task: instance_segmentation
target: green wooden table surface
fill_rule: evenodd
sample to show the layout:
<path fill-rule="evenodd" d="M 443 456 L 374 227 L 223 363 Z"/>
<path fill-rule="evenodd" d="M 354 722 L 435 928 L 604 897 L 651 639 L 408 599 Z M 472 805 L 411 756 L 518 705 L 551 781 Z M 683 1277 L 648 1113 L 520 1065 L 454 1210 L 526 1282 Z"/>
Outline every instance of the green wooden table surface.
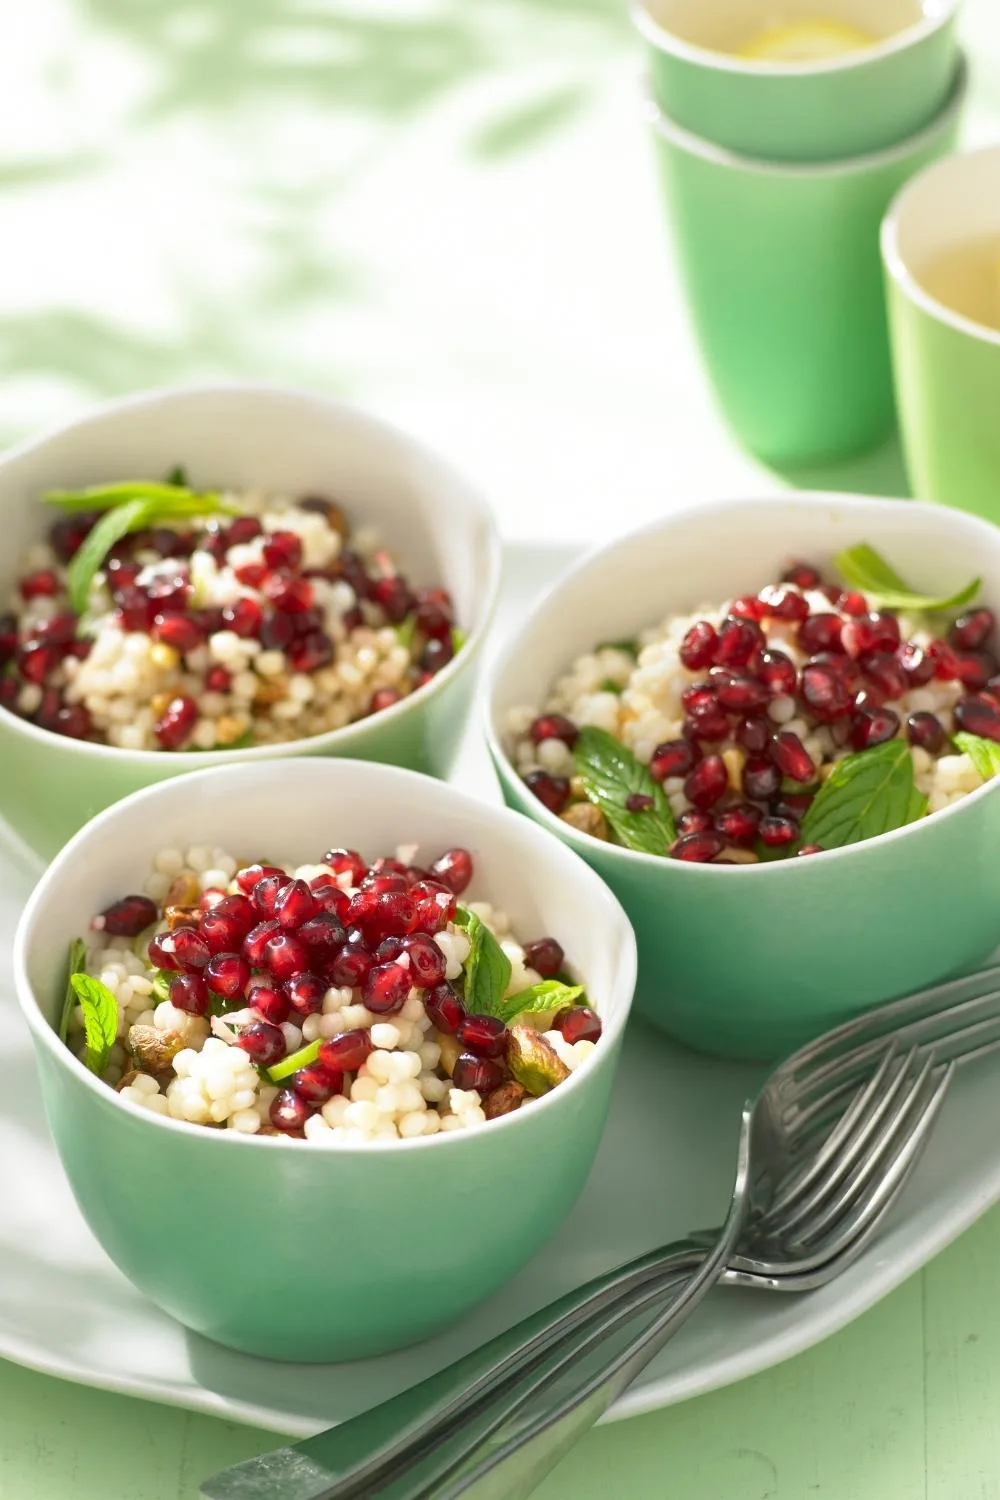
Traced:
<path fill-rule="evenodd" d="M 741 452 L 723 428 L 697 362 L 661 229 L 652 165 L 638 106 L 639 56 L 619 0 L 35 0 L 5 9 L 0 32 L 0 440 L 12 441 L 108 395 L 174 381 L 239 376 L 308 384 L 373 406 L 447 452 L 491 491 L 509 536 L 593 539 L 701 496 L 763 492 L 782 482 L 900 494 L 905 486 L 897 445 L 835 470 L 773 476 Z M 538 1491 L 540 1500 L 986 1500 L 1000 1497 L 1000 1311 L 1000 1213 L 995 1213 L 855 1325 L 780 1368 L 674 1409 L 593 1432 Z M 0 1362 L 0 1500 L 193 1500 L 202 1475 L 272 1444 L 268 1433 L 69 1385 Z M 995 0 L 967 0 L 964 30 L 975 81 L 965 136 L 970 145 L 1000 138 L 1000 11 Z"/>

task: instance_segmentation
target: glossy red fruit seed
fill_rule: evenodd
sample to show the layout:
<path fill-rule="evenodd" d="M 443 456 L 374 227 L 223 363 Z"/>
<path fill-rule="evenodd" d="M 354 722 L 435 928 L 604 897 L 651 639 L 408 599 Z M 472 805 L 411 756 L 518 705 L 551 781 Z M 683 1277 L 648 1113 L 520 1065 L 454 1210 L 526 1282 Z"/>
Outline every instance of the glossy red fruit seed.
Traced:
<path fill-rule="evenodd" d="M 259 636 L 264 618 L 263 611 L 258 601 L 248 597 L 242 597 L 225 606 L 222 612 L 222 619 L 224 627 L 242 638 L 251 639 Z"/>
<path fill-rule="evenodd" d="M 318 1061 L 301 1069 L 292 1076 L 291 1085 L 297 1095 L 313 1107 L 318 1107 L 343 1090 L 343 1074 L 328 1068 Z"/>
<path fill-rule="evenodd" d="M 211 992 L 230 1000 L 241 996 L 250 978 L 250 966 L 245 958 L 240 954 L 233 952 L 213 955 L 203 971 Z"/>
<path fill-rule="evenodd" d="M 894 700 L 906 692 L 910 684 L 902 664 L 894 652 L 884 651 L 875 651 L 864 657 L 861 663 L 865 675 L 884 695 L 887 700 Z"/>
<path fill-rule="evenodd" d="M 402 967 L 396 962 L 375 965 L 365 979 L 362 992 L 364 1004 L 376 1014 L 395 1014 L 400 1010 L 408 998 L 412 983 L 409 970 Z"/>
<path fill-rule="evenodd" d="M 175 929 L 171 935 L 173 942 L 173 951 L 180 968 L 187 971 L 204 969 L 212 956 L 208 945 L 193 926 L 182 926 Z"/>
<path fill-rule="evenodd" d="M 147 953 L 150 964 L 159 969 L 177 972 L 180 968 L 180 964 L 174 951 L 173 934 L 168 932 L 153 935 L 148 945 Z"/>
<path fill-rule="evenodd" d="M 341 947 L 346 938 L 346 930 L 344 924 L 334 912 L 322 910 L 299 927 L 296 935 L 301 942 L 325 955 L 331 955 Z"/>
<path fill-rule="evenodd" d="M 763 682 L 741 675 L 734 675 L 729 682 L 720 684 L 717 693 L 718 705 L 728 713 L 749 714 L 762 709 L 766 706 L 769 696 L 768 688 Z"/>
<path fill-rule="evenodd" d="M 766 610 L 760 599 L 754 595 L 748 595 L 739 597 L 731 601 L 727 610 L 728 616 L 748 619 L 755 622 L 760 622 L 765 618 Z"/>
<path fill-rule="evenodd" d="M 934 663 L 932 658 L 918 646 L 911 642 L 903 642 L 897 649 L 896 656 L 906 675 L 908 687 L 923 685 L 930 681 L 934 674 Z"/>
<path fill-rule="evenodd" d="M 275 897 L 273 913 L 283 929 L 293 931 L 300 927 L 320 910 L 319 905 L 306 883 L 301 880 L 292 880 L 280 889 Z"/>
<path fill-rule="evenodd" d="M 686 862 L 708 863 L 715 859 L 724 850 L 725 842 L 722 837 L 711 831 L 685 833 L 677 839 L 671 848 L 670 853 L 673 858 Z"/>
<path fill-rule="evenodd" d="M 791 695 L 795 693 L 798 681 L 798 676 L 794 663 L 784 652 L 773 650 L 762 651 L 752 666 L 758 679 L 765 687 L 772 697 Z"/>
<path fill-rule="evenodd" d="M 747 760 L 742 773 L 742 788 L 746 797 L 755 802 L 767 802 L 779 791 L 781 780 L 781 772 L 774 762 L 762 758 L 754 757 Z"/>
<path fill-rule="evenodd" d="M 551 812 L 557 816 L 562 813 L 568 803 L 570 788 L 568 779 L 561 777 L 554 777 L 545 772 L 539 770 L 529 773 L 525 778 L 525 783 L 537 799 Z"/>
<path fill-rule="evenodd" d="M 294 1011 L 302 1017 L 322 1011 L 323 1001 L 328 987 L 325 980 L 314 972 L 304 971 L 296 974 L 284 984 L 283 991 Z"/>
<path fill-rule="evenodd" d="M 240 1030 L 237 1039 L 237 1043 L 258 1067 L 270 1067 L 286 1055 L 286 1045 L 284 1035 L 278 1027 L 268 1022 L 260 1021 Z"/>
<path fill-rule="evenodd" d="M 249 895 L 260 880 L 266 875 L 283 874 L 277 867 L 255 863 L 238 870 L 235 876 L 235 880 L 241 891 Z"/>
<path fill-rule="evenodd" d="M 412 933 L 403 940 L 405 952 L 409 955 L 411 980 L 414 986 L 423 989 L 431 988 L 444 981 L 447 965 L 444 954 L 430 936 L 420 933 Z"/>
<path fill-rule="evenodd" d="M 689 801 L 696 807 L 706 809 L 715 805 L 725 792 L 728 786 L 728 771 L 721 757 L 713 754 L 708 756 L 696 765 L 686 779 L 684 785 L 684 792 Z"/>
<path fill-rule="evenodd" d="M 488 1093 L 500 1085 L 506 1075 L 503 1066 L 497 1061 L 467 1052 L 460 1055 L 454 1065 L 452 1080 L 455 1087 L 464 1090 L 475 1090 L 482 1095 Z"/>
<path fill-rule="evenodd" d="M 161 717 L 154 725 L 154 734 L 160 746 L 168 750 L 179 750 L 190 736 L 198 717 L 198 709 L 193 699 L 185 695 L 179 695 L 171 699 Z"/>
<path fill-rule="evenodd" d="M 573 1044 L 580 1041 L 588 1041 L 596 1043 L 602 1035 L 602 1022 L 596 1012 L 585 1006 L 578 1006 L 561 1012 L 556 1018 L 554 1024 L 568 1043 Z"/>
<path fill-rule="evenodd" d="M 656 747 L 649 765 L 650 772 L 654 779 L 660 782 L 675 777 L 684 776 L 690 771 L 694 764 L 696 753 L 691 741 L 683 739 L 664 742 Z"/>
<path fill-rule="evenodd" d="M 953 649 L 943 641 L 935 639 L 930 642 L 925 650 L 933 665 L 933 678 L 940 681 L 957 681 L 959 676 L 957 656 Z"/>
<path fill-rule="evenodd" d="M 359 942 L 349 940 L 326 968 L 326 974 L 333 986 L 355 988 L 361 986 L 374 963 L 373 955 Z"/>
<path fill-rule="evenodd" d="M 19 588 L 22 598 L 26 601 L 43 597 L 56 597 L 59 593 L 61 588 L 57 574 L 53 570 L 42 569 L 21 577 Z"/>
<path fill-rule="evenodd" d="M 201 1016 L 205 1015 L 209 1007 L 210 999 L 207 984 L 200 973 L 184 973 L 174 978 L 169 985 L 168 998 L 176 1008 L 186 1013 Z"/>
<path fill-rule="evenodd" d="M 169 646 L 183 654 L 194 650 L 204 642 L 204 634 L 198 623 L 190 615 L 175 613 L 155 615 L 150 632 L 152 639 Z"/>
<path fill-rule="evenodd" d="M 992 703 L 981 697 L 975 696 L 959 701 L 954 710 L 955 723 L 962 730 L 978 736 L 1000 742 L 1000 713 Z"/>
<path fill-rule="evenodd" d="M 530 727 L 529 735 L 537 745 L 551 739 L 557 740 L 572 748 L 579 737 L 579 729 L 571 720 L 561 714 L 547 714 L 536 718 Z"/>
<path fill-rule="evenodd" d="M 394 623 L 400 623 L 410 611 L 413 601 L 412 595 L 404 579 L 398 576 L 377 579 L 371 586 L 370 593 L 372 600 L 381 607 L 390 621 Z"/>
<path fill-rule="evenodd" d="M 468 1015 L 460 1021 L 456 1033 L 457 1039 L 466 1051 L 485 1058 L 499 1058 L 505 1053 L 507 1030 L 503 1021 L 497 1018 L 484 1015 Z"/>
<path fill-rule="evenodd" d="M 456 895 L 462 894 L 471 882 L 474 871 L 473 858 L 469 851 L 459 846 L 446 851 L 431 865 L 430 872 L 434 879 L 439 881 Z"/>
<path fill-rule="evenodd" d="M 269 535 L 262 548 L 263 557 L 269 568 L 285 568 L 295 570 L 302 564 L 302 545 L 300 537 L 292 531 L 276 531 Z"/>
<path fill-rule="evenodd" d="M 293 671 L 304 673 L 313 673 L 330 664 L 334 657 L 334 646 L 330 637 L 323 630 L 315 630 L 293 640 L 287 648 L 288 661 Z"/>
<path fill-rule="evenodd" d="M 766 847 L 777 848 L 788 846 L 795 841 L 799 833 L 798 824 L 791 818 L 774 815 L 766 815 L 761 821 L 758 832 L 761 841 Z"/>
<path fill-rule="evenodd" d="M 543 979 L 553 978 L 562 970 L 565 958 L 564 951 L 560 944 L 551 937 L 545 937 L 524 945 L 525 963 Z"/>
<path fill-rule="evenodd" d="M 372 696 L 368 706 L 368 712 L 372 714 L 380 712 L 395 705 L 402 700 L 402 696 L 398 690 L 390 687 L 383 687 L 376 690 Z"/>
<path fill-rule="evenodd" d="M 280 982 L 286 981 L 295 975 L 309 969 L 309 950 L 294 935 L 279 931 L 268 942 L 264 951 L 264 962 L 272 977 Z"/>
<path fill-rule="evenodd" d="M 379 895 L 389 892 L 407 893 L 411 885 L 406 877 L 405 872 L 399 872 L 386 868 L 377 871 L 373 868 L 361 881 L 361 889 Z"/>
<path fill-rule="evenodd" d="M 842 648 L 842 621 L 838 615 L 831 613 L 817 613 L 809 616 L 803 621 L 799 629 L 797 638 L 799 646 L 810 656 L 822 652 L 839 652 Z"/>
<path fill-rule="evenodd" d="M 849 590 L 839 594 L 836 603 L 841 613 L 852 617 L 859 617 L 868 614 L 868 602 L 866 597 L 858 591 Z"/>
<path fill-rule="evenodd" d="M 360 854 L 354 850 L 340 847 L 329 849 L 323 856 L 322 863 L 330 868 L 336 875 L 349 874 L 351 878 L 351 885 L 358 885 L 367 872 L 368 867 Z"/>
<path fill-rule="evenodd" d="M 718 642 L 718 635 L 714 627 L 708 621 L 698 621 L 686 633 L 680 647 L 679 654 L 681 662 L 688 670 L 695 671 L 707 668 L 715 661 L 715 653 Z"/>
<path fill-rule="evenodd" d="M 331 1071 L 343 1073 L 356 1073 L 374 1049 L 370 1032 L 366 1027 L 341 1033 L 332 1038 L 321 1043 L 318 1056 L 320 1062 Z"/>
<path fill-rule="evenodd" d="M 625 807 L 627 811 L 634 813 L 649 811 L 655 806 L 655 798 L 649 794 L 638 792 L 628 793 L 625 802 Z"/>
<path fill-rule="evenodd" d="M 91 734 L 93 726 L 90 714 L 81 704 L 60 708 L 51 726 L 54 732 L 73 738 L 84 739 Z"/>
<path fill-rule="evenodd" d="M 254 969 L 263 967 L 265 960 L 265 953 L 268 942 L 281 931 L 278 923 L 272 919 L 261 922 L 250 931 L 244 941 L 242 948 L 243 955 Z"/>
<path fill-rule="evenodd" d="M 247 1005 L 257 1011 L 261 1019 L 279 1027 L 289 1017 L 290 1003 L 286 994 L 276 986 L 265 984 L 254 984 L 249 991 L 247 997 Z"/>
<path fill-rule="evenodd" d="M 761 814 L 758 809 L 748 804 L 737 804 L 724 809 L 715 816 L 715 830 L 730 843 L 743 847 L 752 847 L 755 842 Z"/>
<path fill-rule="evenodd" d="M 725 619 L 720 628 L 713 660 L 716 665 L 738 668 L 746 665 L 754 651 L 763 645 L 764 638 L 759 626 L 753 620 L 731 616 Z"/>
<path fill-rule="evenodd" d="M 735 736 L 737 743 L 756 756 L 762 754 L 770 745 L 773 735 L 774 726 L 768 718 L 763 716 L 745 719 L 736 727 Z"/>
<path fill-rule="evenodd" d="M 279 612 L 286 614 L 301 614 L 312 606 L 313 598 L 312 584 L 306 579 L 286 572 L 274 571 L 265 578 L 261 591 Z"/>
<path fill-rule="evenodd" d="M 960 651 L 975 651 L 983 646 L 995 628 L 996 622 L 994 614 L 989 609 L 976 609 L 958 618 L 949 633 L 949 643 Z"/>
<path fill-rule="evenodd" d="M 252 888 L 251 898 L 257 912 L 262 916 L 269 918 L 275 916 L 275 907 L 278 896 L 291 881 L 285 872 L 276 872 L 263 875 Z"/>
<path fill-rule="evenodd" d="M 821 576 L 818 570 L 811 565 L 800 561 L 790 563 L 782 575 L 781 582 L 794 584 L 803 591 L 817 589 L 821 581 Z"/>
<path fill-rule="evenodd" d="M 427 992 L 423 998 L 425 1012 L 436 1028 L 447 1035 L 455 1034 L 460 1023 L 467 1013 L 460 998 L 450 984 L 442 983 Z"/>
<path fill-rule="evenodd" d="M 893 710 L 885 708 L 870 710 L 863 710 L 857 713 L 852 721 L 850 737 L 850 742 L 856 750 L 868 749 L 893 739 L 898 732 L 900 725 L 900 718 Z"/>
<path fill-rule="evenodd" d="M 800 692 L 804 702 L 816 717 L 822 720 L 830 720 L 843 716 L 851 709 L 852 695 L 843 677 L 827 666 L 810 661 L 802 669 Z"/>
<path fill-rule="evenodd" d="M 147 927 L 157 920 L 157 907 L 150 899 L 142 895 L 131 895 L 109 905 L 102 914 L 104 931 L 115 936 L 136 937 Z"/>
<path fill-rule="evenodd" d="M 31 639 L 41 644 L 58 645 L 67 645 L 74 641 L 78 622 L 77 617 L 70 612 L 62 612 L 46 620 L 36 622 L 31 628 Z M 15 624 L 15 645 L 16 643 L 16 622 Z"/>
<path fill-rule="evenodd" d="M 792 622 L 802 621 L 809 615 L 809 605 L 802 595 L 793 588 L 770 585 L 761 590 L 758 596 L 765 607 L 767 615 L 780 620 Z"/>
<path fill-rule="evenodd" d="M 960 682 L 968 689 L 975 692 L 986 687 L 996 670 L 996 661 L 989 652 L 970 652 L 968 653 L 956 653 L 957 676 Z"/>
<path fill-rule="evenodd" d="M 677 831 L 680 836 L 698 832 L 705 832 L 713 829 L 714 823 L 712 814 L 708 811 L 703 811 L 696 809 L 688 809 L 679 815 L 677 819 Z"/>
<path fill-rule="evenodd" d="M 22 676 L 28 681 L 40 685 L 58 667 L 62 658 L 62 653 L 58 647 L 50 646 L 28 647 L 22 650 L 19 656 L 19 665 Z"/>
<path fill-rule="evenodd" d="M 729 733 L 729 721 L 724 711 L 716 707 L 714 710 L 685 718 L 682 724 L 682 735 L 697 749 L 697 742 L 718 743 L 726 739 Z"/>
<path fill-rule="evenodd" d="M 913 746 L 921 748 L 933 755 L 938 754 L 946 745 L 947 735 L 940 721 L 934 714 L 927 712 L 919 712 L 910 716 L 907 721 L 907 733 L 909 741 Z"/>
<path fill-rule="evenodd" d="M 213 955 L 242 949 L 243 941 L 250 930 L 252 924 L 245 924 L 236 916 L 222 912 L 215 906 L 203 912 L 198 924 L 198 929 Z"/>
<path fill-rule="evenodd" d="M 782 731 L 776 735 L 771 748 L 771 755 L 783 776 L 801 783 L 807 783 L 815 780 L 816 770 L 811 757 L 799 737 L 794 732 Z"/>
<path fill-rule="evenodd" d="M 301 1131 L 312 1111 L 308 1102 L 291 1087 L 283 1087 L 271 1102 L 269 1113 L 270 1122 L 276 1129 L 286 1132 Z"/>

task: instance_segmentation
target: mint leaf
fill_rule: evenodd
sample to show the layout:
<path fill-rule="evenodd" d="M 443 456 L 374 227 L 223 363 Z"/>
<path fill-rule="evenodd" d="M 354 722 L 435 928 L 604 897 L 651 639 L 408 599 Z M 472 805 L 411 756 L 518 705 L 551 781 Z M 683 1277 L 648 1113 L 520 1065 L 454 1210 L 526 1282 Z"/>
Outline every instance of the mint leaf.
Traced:
<path fill-rule="evenodd" d="M 662 787 L 628 749 L 606 731 L 593 727 L 585 727 L 580 733 L 573 751 L 576 771 L 582 782 L 587 798 L 601 809 L 620 842 L 630 849 L 654 855 L 667 855 L 676 837 L 676 828 L 670 806 Z M 652 798 L 652 806 L 643 811 L 631 812 L 626 805 L 628 798 L 637 793 Z"/>
<path fill-rule="evenodd" d="M 910 821 L 914 807 L 914 780 L 912 756 L 905 740 L 893 739 L 873 748 L 850 755 L 837 763 L 802 819 L 801 844 L 819 844 L 826 850 L 843 847 L 904 826 Z"/>
<path fill-rule="evenodd" d="M 71 607 L 77 615 L 83 614 L 88 602 L 92 582 L 111 548 L 127 533 L 141 529 L 147 524 L 151 514 L 151 501 L 134 498 L 107 511 L 91 530 L 72 558 L 67 571 L 68 589 Z"/>
<path fill-rule="evenodd" d="M 906 823 L 910 823 L 918 821 L 927 814 L 929 803 L 929 797 L 914 787 L 911 797 Z"/>
<path fill-rule="evenodd" d="M 263 1070 L 270 1082 L 277 1083 L 288 1077 L 302 1068 L 311 1064 L 317 1060 L 321 1044 L 320 1040 L 315 1040 L 287 1056 L 269 1068 Z"/>
<path fill-rule="evenodd" d="M 67 1040 L 69 1024 L 77 1002 L 76 993 L 72 983 L 73 976 L 83 971 L 86 958 L 86 943 L 78 938 L 71 943 L 69 951 L 69 961 L 66 992 L 58 1032 L 60 1039 L 64 1044 Z"/>
<path fill-rule="evenodd" d="M 158 1002 L 168 999 L 170 986 L 176 975 L 173 971 L 157 970 L 152 981 L 152 994 Z"/>
<path fill-rule="evenodd" d="M 849 585 L 875 597 L 881 604 L 889 608 L 922 612 L 953 609 L 969 603 L 979 592 L 981 581 L 978 577 L 955 594 L 943 597 L 922 595 L 912 590 L 880 555 L 867 544 L 862 543 L 839 554 L 834 561 L 838 569 Z"/>
<path fill-rule="evenodd" d="M 557 1014 L 576 1005 L 587 1004 L 583 985 L 567 985 L 555 979 L 549 979 L 532 986 L 505 1000 L 500 1011 L 500 1017 L 508 1026 L 518 1017 L 524 1015 Z"/>
<path fill-rule="evenodd" d="M 111 991 L 99 980 L 85 973 L 77 972 L 70 976 L 70 984 L 83 1009 L 86 1043 L 83 1061 L 88 1069 L 99 1076 L 103 1073 L 117 1036 L 118 1022 L 118 1004 Z"/>
<path fill-rule="evenodd" d="M 968 755 L 979 775 L 987 782 L 1000 772 L 1000 744 L 986 738 L 963 732 L 954 735 L 953 742 L 960 751 Z"/>
<path fill-rule="evenodd" d="M 494 935 L 475 913 L 460 906 L 455 921 L 466 931 L 470 944 L 470 951 L 464 967 L 465 991 L 465 1006 L 470 1013 L 496 1017 L 501 1015 L 503 997 L 510 980 L 512 970 L 511 963 Z"/>
<path fill-rule="evenodd" d="M 604 650 L 618 650 L 637 659 L 639 652 L 639 643 L 636 638 L 614 641 L 604 641 L 598 644 L 594 649 L 595 654 Z"/>
<path fill-rule="evenodd" d="M 465 644 L 467 638 L 466 633 L 457 626 L 452 628 L 451 633 L 451 641 L 453 654 L 457 654 Z"/>
<path fill-rule="evenodd" d="M 394 629 L 400 644 L 410 651 L 416 631 L 416 613 L 409 613 Z"/>

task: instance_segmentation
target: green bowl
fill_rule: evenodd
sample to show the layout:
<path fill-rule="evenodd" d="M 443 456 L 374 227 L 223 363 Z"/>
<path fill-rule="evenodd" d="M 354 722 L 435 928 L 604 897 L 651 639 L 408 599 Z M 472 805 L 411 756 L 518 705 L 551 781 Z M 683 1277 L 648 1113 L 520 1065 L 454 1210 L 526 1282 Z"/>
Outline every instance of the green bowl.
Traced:
<path fill-rule="evenodd" d="M 756 0 L 632 0 L 632 18 L 644 42 L 656 101 L 677 125 L 729 150 L 776 161 L 821 162 L 881 151 L 920 131 L 943 109 L 952 87 L 958 61 L 956 33 L 960 0 L 855 0 L 822 0 L 822 5 L 797 7 L 799 17 L 817 12 L 825 20 L 851 24 L 877 39 L 874 46 L 825 60 L 793 63 L 746 59 L 724 49 L 749 42 L 768 22 L 767 6 Z"/>
<path fill-rule="evenodd" d="M 973 517 L 922 504 L 828 495 L 793 495 L 774 500 L 721 503 L 680 513 L 594 553 L 555 586 L 510 642 L 491 674 L 488 704 L 488 743 L 506 800 L 577 850 L 611 886 L 633 922 L 640 950 L 636 1010 L 673 1037 L 708 1053 L 764 1060 L 777 1057 L 865 1010 L 979 963 L 1000 941 L 1000 778 L 952 807 L 896 832 L 810 858 L 755 866 L 696 865 L 636 853 L 583 835 L 548 812 L 523 784 L 508 755 L 505 727 L 511 708 L 541 706 L 556 678 L 598 641 L 628 638 L 675 612 L 686 613 L 772 582 L 791 556 L 828 567 L 839 550 L 863 540 L 877 548 L 916 588 L 947 591 L 981 575 L 984 602 L 1000 604 L 1000 532 Z"/>
<path fill-rule="evenodd" d="M 316 395 L 264 385 L 226 385 L 155 392 L 104 406 L 89 416 L 33 441 L 0 459 L 0 509 L 4 521 L 0 597 L 13 586 L 25 548 L 43 537 L 53 514 L 37 500 L 46 487 L 73 487 L 119 478 L 155 477 L 182 463 L 196 484 L 333 494 L 359 523 L 375 525 L 417 583 L 442 583 L 451 590 L 467 640 L 450 665 L 400 704 L 344 728 L 300 741 L 227 752 L 135 752 L 73 740 L 48 732 L 0 708 L 0 814 L 35 854 L 48 859 L 93 815 L 127 793 L 185 772 L 226 763 L 260 764 L 277 756 L 346 756 L 396 763 L 443 777 L 451 766 L 474 686 L 473 667 L 496 606 L 501 568 L 500 542 L 487 504 L 443 462 L 388 425 L 342 404 Z"/>
<path fill-rule="evenodd" d="M 701 351 L 724 412 L 742 442 L 766 462 L 779 466 L 831 460 L 868 449 L 885 437 L 895 418 L 879 239 L 880 222 L 887 207 L 906 179 L 954 146 L 966 87 L 962 70 L 947 105 L 931 126 L 888 151 L 823 166 L 785 166 L 730 153 L 678 127 L 663 112 L 650 107 L 657 162 L 681 277 Z"/>
<path fill-rule="evenodd" d="M 49 1124 L 79 1206 L 106 1253 L 145 1295 L 188 1328 L 247 1354 L 299 1361 L 343 1361 L 394 1350 L 436 1333 L 485 1298 L 525 1263 L 562 1222 L 586 1181 L 601 1136 L 635 981 L 635 939 L 620 904 L 585 864 L 527 821 L 408 771 L 351 761 L 284 760 L 197 773 L 135 794 L 89 823 L 51 865 L 28 903 L 15 940 L 14 965 L 18 995 L 34 1041 Z M 468 1132 L 365 1146 L 321 1145 L 189 1126 L 135 1107 L 90 1074 L 59 1040 L 52 1024 L 60 1013 L 68 944 L 109 901 L 140 884 L 159 848 L 198 841 L 243 855 L 310 861 L 332 843 L 357 847 L 372 857 L 407 841 L 436 852 L 457 844 L 472 850 L 478 867 L 470 895 L 502 905 L 519 933 L 557 937 L 604 1019 L 605 1034 L 587 1063 L 550 1094 L 515 1113 Z"/>

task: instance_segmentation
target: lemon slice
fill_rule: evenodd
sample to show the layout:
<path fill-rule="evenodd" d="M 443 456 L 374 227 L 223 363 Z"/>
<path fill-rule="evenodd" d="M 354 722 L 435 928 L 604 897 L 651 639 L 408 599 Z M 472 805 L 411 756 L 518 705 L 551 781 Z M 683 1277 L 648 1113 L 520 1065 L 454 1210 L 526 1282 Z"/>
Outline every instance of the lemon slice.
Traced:
<path fill-rule="evenodd" d="M 738 50 L 738 55 L 748 59 L 783 62 L 802 62 L 821 61 L 875 45 L 876 38 L 848 24 L 817 19 L 799 21 L 767 28 Z"/>

